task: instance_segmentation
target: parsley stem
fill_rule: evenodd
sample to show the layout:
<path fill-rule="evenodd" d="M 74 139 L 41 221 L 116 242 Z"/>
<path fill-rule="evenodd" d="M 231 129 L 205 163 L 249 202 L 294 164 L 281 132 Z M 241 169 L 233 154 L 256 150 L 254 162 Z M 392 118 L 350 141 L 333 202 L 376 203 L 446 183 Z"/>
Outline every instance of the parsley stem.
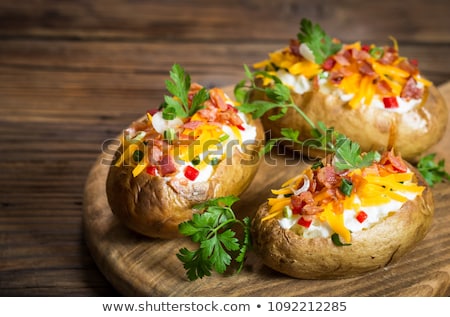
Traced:
<path fill-rule="evenodd" d="M 209 239 L 214 235 L 216 235 L 219 230 L 231 223 L 232 224 L 238 222 L 240 223 L 240 221 L 235 218 L 234 214 L 230 208 L 227 208 L 225 209 L 231 211 L 232 218 L 230 219 L 228 219 L 224 222 L 219 224 L 215 227 L 210 230 L 210 233 L 208 233 L 207 238 Z M 221 216 L 217 218 L 220 219 L 221 217 Z"/>
<path fill-rule="evenodd" d="M 295 104 L 293 99 L 291 95 L 290 99 L 291 103 L 289 106 L 293 108 L 294 108 L 294 110 L 298 112 L 306 122 L 310 125 L 312 129 L 316 129 L 316 127 L 315 125 L 307 115 Z"/>

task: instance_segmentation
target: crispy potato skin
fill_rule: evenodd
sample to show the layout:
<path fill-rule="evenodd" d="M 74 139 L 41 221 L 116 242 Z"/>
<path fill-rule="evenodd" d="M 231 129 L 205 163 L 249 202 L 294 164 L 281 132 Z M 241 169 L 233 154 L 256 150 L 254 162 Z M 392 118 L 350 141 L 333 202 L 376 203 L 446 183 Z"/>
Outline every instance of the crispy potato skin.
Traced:
<path fill-rule="evenodd" d="M 367 152 L 373 150 L 384 151 L 389 145 L 393 145 L 403 158 L 411 162 L 416 162 L 421 154 L 441 139 L 446 129 L 448 114 L 447 107 L 443 98 L 435 86 L 431 86 L 425 91 L 426 100 L 421 106 L 405 113 L 399 113 L 363 106 L 357 109 L 352 109 L 338 97 L 333 95 L 325 95 L 319 92 L 308 92 L 302 95 L 292 92 L 293 100 L 313 122 L 323 121 L 329 127 L 333 127 L 351 139 L 360 144 L 362 151 Z M 272 137 L 280 137 L 280 129 L 287 126 L 301 131 L 300 135 L 303 140 L 311 138 L 310 127 L 293 109 L 289 109 L 284 117 L 275 121 L 268 120 L 269 116 L 275 114 L 278 110 L 273 110 L 267 113 L 262 119 L 264 127 L 271 132 Z M 391 126 L 393 130 L 393 140 L 394 144 L 390 144 Z M 253 99 L 264 98 L 261 94 L 255 93 Z M 311 156 L 316 156 L 310 148 Z M 301 150 L 297 146 L 296 150 Z"/>
<path fill-rule="evenodd" d="M 112 165 L 109 171 L 106 183 L 107 198 L 112 211 L 126 226 L 134 231 L 149 237 L 168 239 L 181 237 L 178 231 L 178 224 L 190 220 L 196 211 L 191 207 L 195 204 L 213 198 L 230 195 L 239 195 L 247 188 L 254 177 L 261 162 L 258 155 L 259 148 L 263 145 L 264 133 L 260 120 L 255 120 L 252 124 L 257 127 L 257 142 L 252 145 L 246 145 L 244 153 L 237 150 L 233 152 L 231 163 L 226 160 L 219 163 L 213 176 L 206 182 L 192 183 L 188 186 L 182 186 L 172 182 L 167 183 L 163 178 L 149 175 L 148 173 L 143 172 L 136 177 L 132 176 L 132 167 L 123 166 L 119 167 Z M 120 150 L 115 155 L 120 156 Z"/>
<path fill-rule="evenodd" d="M 275 270 L 295 278 L 308 279 L 336 279 L 357 276 L 384 267 L 396 261 L 415 246 L 426 235 L 430 228 L 434 212 L 434 205 L 431 190 L 427 187 L 421 196 L 405 203 L 400 210 L 380 223 L 367 230 L 353 233 L 351 246 L 336 247 L 330 238 L 318 238 L 308 239 L 300 236 L 291 231 L 281 228 L 276 219 L 271 219 L 261 223 L 261 219 L 269 212 L 267 202 L 261 205 L 252 221 L 251 229 L 255 251 L 260 255 L 265 265 Z M 418 175 L 420 185 L 425 185 L 424 179 Z"/>

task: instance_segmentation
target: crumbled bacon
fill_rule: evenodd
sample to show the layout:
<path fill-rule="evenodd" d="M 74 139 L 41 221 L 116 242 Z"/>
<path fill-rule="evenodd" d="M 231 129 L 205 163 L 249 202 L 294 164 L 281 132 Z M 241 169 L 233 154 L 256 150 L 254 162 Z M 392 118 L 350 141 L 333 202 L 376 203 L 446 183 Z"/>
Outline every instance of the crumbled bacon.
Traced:
<path fill-rule="evenodd" d="M 376 91 L 381 95 L 389 95 L 392 91 L 391 87 L 389 85 L 385 80 L 379 80 L 377 81 L 376 82 Z"/>
<path fill-rule="evenodd" d="M 386 151 L 382 156 L 379 162 L 379 165 L 386 169 L 391 173 L 399 173 L 397 172 L 403 173 L 407 171 L 407 167 L 405 163 L 401 157 L 399 156 L 395 156 L 395 155 L 392 148 L 390 151 Z"/>
<path fill-rule="evenodd" d="M 400 96 L 405 99 L 407 100 L 414 99 L 418 99 L 422 98 L 423 94 L 423 89 L 419 88 L 416 81 L 413 77 L 409 77 L 405 85 L 404 86 Z"/>
<path fill-rule="evenodd" d="M 341 181 L 341 177 L 336 173 L 334 167 L 330 165 L 322 168 L 318 170 L 316 177 L 317 177 L 318 184 L 323 187 L 330 188 L 336 187 Z"/>
<path fill-rule="evenodd" d="M 358 65 L 358 69 L 361 74 L 369 76 L 375 76 L 376 74 L 371 64 L 366 61 L 362 60 L 364 61 L 359 62 Z"/>
<path fill-rule="evenodd" d="M 210 123 L 213 122 L 230 125 L 238 126 L 243 124 L 243 122 L 235 108 L 231 106 L 227 103 L 227 99 L 225 96 L 223 91 L 219 89 L 214 88 L 210 90 L 210 100 L 207 100 L 204 104 L 205 108 L 202 109 L 197 112 L 201 117 Z"/>
<path fill-rule="evenodd" d="M 167 175 L 175 173 L 177 170 L 177 168 L 175 164 L 174 159 L 172 156 L 168 155 L 164 155 L 159 163 L 160 175 L 163 176 L 167 176 Z"/>
<path fill-rule="evenodd" d="M 385 65 L 389 65 L 393 63 L 398 57 L 398 53 L 394 48 L 390 47 L 386 48 L 384 48 L 384 52 L 382 57 L 379 60 L 378 58 L 378 62 Z"/>
<path fill-rule="evenodd" d="M 290 42 L 289 47 L 290 51 L 293 55 L 300 56 L 301 56 L 299 48 L 300 44 L 298 40 L 294 39 L 291 39 Z"/>
<path fill-rule="evenodd" d="M 418 65 L 408 60 L 402 60 L 397 66 L 401 69 L 405 71 L 406 71 L 412 75 L 416 75 L 420 73 L 419 72 Z"/>
<path fill-rule="evenodd" d="M 319 206 L 317 204 L 313 198 L 313 194 L 311 192 L 307 191 L 298 195 L 292 196 L 291 201 L 291 206 L 294 214 L 311 215 L 313 215 L 317 213 L 322 211 L 323 209 Z"/>

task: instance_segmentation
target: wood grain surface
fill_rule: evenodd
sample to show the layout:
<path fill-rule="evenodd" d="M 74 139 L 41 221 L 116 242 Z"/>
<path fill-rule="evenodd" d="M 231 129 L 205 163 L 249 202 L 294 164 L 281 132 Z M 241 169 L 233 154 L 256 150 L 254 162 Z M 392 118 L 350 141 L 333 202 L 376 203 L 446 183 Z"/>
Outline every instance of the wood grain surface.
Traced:
<path fill-rule="evenodd" d="M 120 294 L 102 274 L 87 247 L 82 220 L 84 189 L 89 172 L 110 138 L 148 109 L 159 105 L 165 92 L 164 82 L 173 63 L 177 62 L 184 66 L 194 79 L 207 87 L 232 85 L 243 77 L 242 64 L 250 64 L 265 58 L 268 52 L 286 45 L 288 39 L 296 35 L 300 18 L 305 17 L 319 23 L 333 36 L 349 41 L 388 43 L 390 34 L 398 39 L 401 54 L 418 59 L 421 72 L 439 86 L 450 80 L 450 18 L 448 1 L 436 0 L 377 1 L 281 0 L 172 0 L 168 1 L 152 0 L 32 0 L 28 1 L 2 0 L 0 4 L 0 282 L 0 296 L 114 296 Z M 430 275 L 429 286 L 418 284 L 414 277 L 403 283 L 422 289 L 432 289 L 429 294 L 439 294 L 434 287 L 442 274 Z M 394 294 L 389 284 L 380 285 L 376 293 Z M 445 198 L 446 183 L 436 188 L 438 198 Z M 449 234 L 440 232 L 441 248 L 445 246 Z M 448 148 L 441 148 L 439 154 L 448 157 Z M 430 268 L 443 267 L 434 261 Z M 421 276 L 432 271 L 426 268 Z"/>
<path fill-rule="evenodd" d="M 85 213 L 84 223 L 87 243 L 98 266 L 110 282 L 123 294 L 129 296 L 443 296 L 450 286 L 450 215 L 448 211 L 450 204 L 450 187 L 446 185 L 438 185 L 433 190 L 436 205 L 435 218 L 431 231 L 417 247 L 398 262 L 387 267 L 356 278 L 337 280 L 299 280 L 284 276 L 265 267 L 255 253 L 250 253 L 243 271 L 237 275 L 226 276 L 214 274 L 210 277 L 192 282 L 188 281 L 181 262 L 176 258 L 176 254 L 181 247 L 185 246 L 191 249 L 195 247 L 188 239 L 163 240 L 159 239 L 151 239 L 135 234 L 122 225 L 112 213 L 107 201 L 105 183 L 109 167 L 107 162 L 111 159 L 111 153 L 102 153 L 94 165 L 88 178 L 85 190 Z M 236 212 L 240 217 L 251 216 L 270 194 L 270 189 L 277 188 L 286 180 L 295 175 L 306 166 L 302 160 L 280 153 L 271 153 L 266 156 L 254 180 L 237 205 Z M 450 129 L 442 141 L 434 149 L 436 153 L 443 154 L 450 144 Z M 445 94 L 446 100 L 450 103 L 450 82 L 440 89 Z M 445 159 L 450 160 L 448 153 Z"/>

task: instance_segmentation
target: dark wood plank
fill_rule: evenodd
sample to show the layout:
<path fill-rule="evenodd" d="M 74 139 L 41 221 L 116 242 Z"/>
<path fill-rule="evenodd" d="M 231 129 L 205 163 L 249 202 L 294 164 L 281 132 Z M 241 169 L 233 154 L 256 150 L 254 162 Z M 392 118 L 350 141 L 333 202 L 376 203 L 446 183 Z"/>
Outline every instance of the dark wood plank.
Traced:
<path fill-rule="evenodd" d="M 189 1 L 152 1 L 102 0 L 93 2 L 88 0 L 55 2 L 50 0 L 27 2 L 7 0 L 0 3 L 0 34 L 13 37 L 40 37 L 81 39 L 100 38 L 104 39 L 165 40 L 205 40 L 215 42 L 227 40 L 236 40 L 240 41 L 277 39 L 284 34 L 294 34 L 298 29 L 298 23 L 301 17 L 307 17 L 322 24 L 325 29 L 332 30 L 335 36 L 350 40 L 361 39 L 381 40 L 392 34 L 403 41 L 431 41 L 444 43 L 449 41 L 450 22 L 447 18 L 449 10 L 446 1 L 430 0 L 425 3 L 421 0 L 393 1 L 367 1 L 349 0 L 343 1 L 271 0 Z"/>

